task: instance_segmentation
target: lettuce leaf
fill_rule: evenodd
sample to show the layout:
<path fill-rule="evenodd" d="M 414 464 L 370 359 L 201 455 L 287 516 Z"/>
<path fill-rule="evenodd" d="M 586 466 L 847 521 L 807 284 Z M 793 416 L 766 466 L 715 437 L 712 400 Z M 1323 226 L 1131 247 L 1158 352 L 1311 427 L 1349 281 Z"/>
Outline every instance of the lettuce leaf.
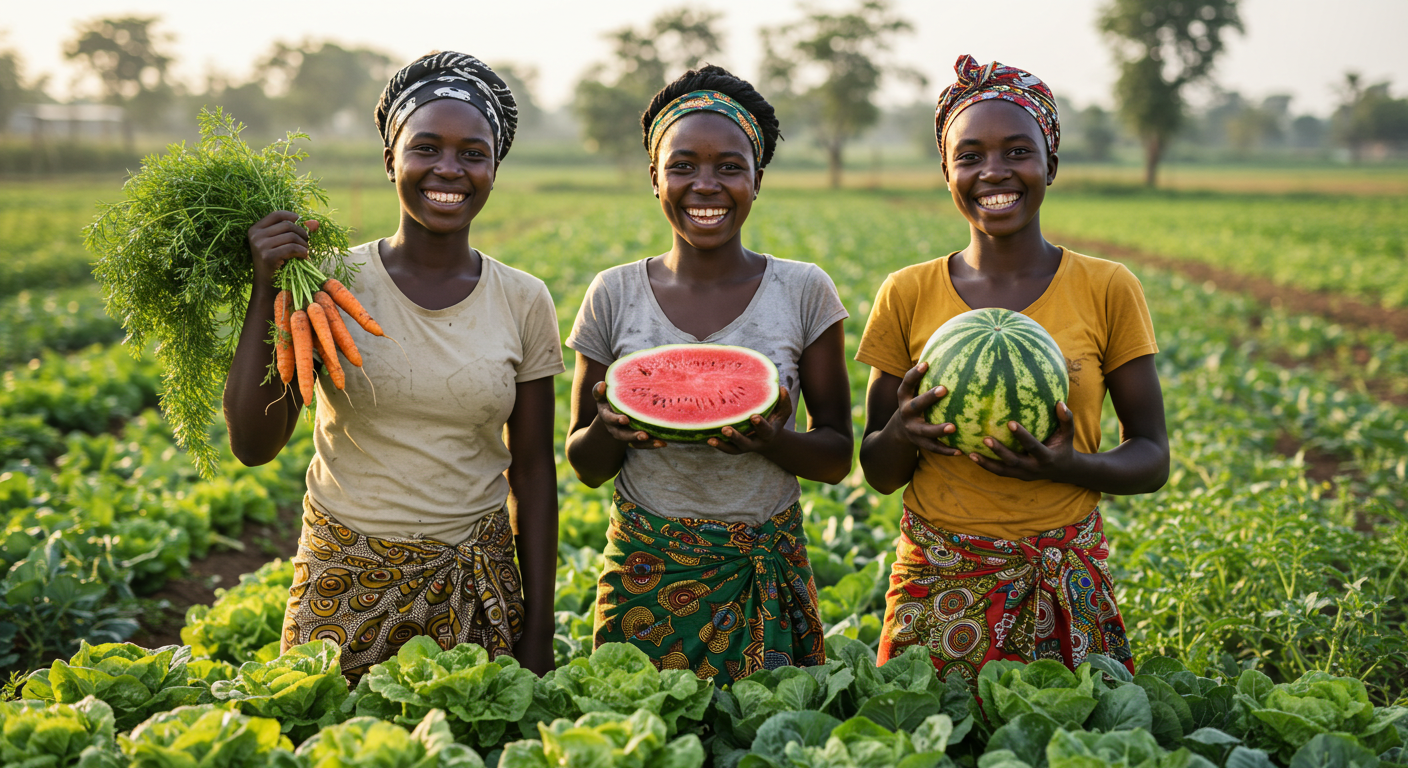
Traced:
<path fill-rule="evenodd" d="M 306 768 L 343 768 L 347 766 L 362 768 L 484 768 L 484 762 L 474 750 L 467 746 L 456 743 L 443 710 L 433 709 L 412 732 L 401 726 L 370 717 L 357 717 L 321 731 L 300 745 L 296 753 Z"/>
<path fill-rule="evenodd" d="M 90 645 L 84 640 L 79 651 L 67 662 L 56 660 L 49 669 L 35 670 L 28 678 L 22 690 L 22 698 L 59 703 L 77 703 L 89 696 L 108 702 L 114 712 L 117 731 L 127 730 L 152 714 L 199 702 L 204 694 L 203 688 L 189 684 L 187 668 L 191 655 L 190 647 L 173 645 L 151 650 L 128 643 L 110 643 Z"/>
<path fill-rule="evenodd" d="M 211 695 L 218 701 L 230 703 L 233 708 L 245 714 L 277 719 L 282 731 L 298 741 L 342 719 L 341 707 L 348 694 L 340 663 L 340 646 L 330 640 L 318 640 L 293 648 L 268 663 L 248 662 L 242 665 L 233 679 L 216 681 L 211 686 Z"/>
<path fill-rule="evenodd" d="M 184 768 L 191 765 L 207 768 L 299 768 L 290 740 L 281 734 L 278 721 L 266 718 L 246 716 L 220 705 L 181 706 L 155 715 L 139 725 L 128 735 L 119 736 L 122 751 L 131 759 L 131 768 Z"/>
<path fill-rule="evenodd" d="M 509 726 L 522 720 L 532 700 L 536 676 L 507 655 L 490 660 L 486 649 L 471 643 L 463 643 L 444 651 L 428 636 L 416 636 L 403 646 L 395 657 L 373 667 L 363 676 L 356 689 L 343 706 L 344 712 L 381 718 L 407 726 L 419 724 L 433 708 L 444 710 L 449 725 L 457 740 L 480 749 L 490 749 L 500 744 Z"/>
<path fill-rule="evenodd" d="M 36 701 L 0 702 L 0 765 L 40 765 L 61 768 L 72 766 L 87 768 L 116 768 L 123 764 L 115 744 L 115 720 L 112 708 L 106 703 L 90 695 L 76 703 L 47 705 Z"/>
<path fill-rule="evenodd" d="M 706 756 L 698 735 L 688 734 L 669 741 L 665 722 L 651 711 L 640 709 L 628 716 L 601 711 L 586 713 L 574 721 L 563 718 L 538 726 L 540 738 L 512 742 L 506 746 L 498 764 L 500 768 L 546 768 L 550 766 L 610 766 L 620 768 L 700 768 Z"/>

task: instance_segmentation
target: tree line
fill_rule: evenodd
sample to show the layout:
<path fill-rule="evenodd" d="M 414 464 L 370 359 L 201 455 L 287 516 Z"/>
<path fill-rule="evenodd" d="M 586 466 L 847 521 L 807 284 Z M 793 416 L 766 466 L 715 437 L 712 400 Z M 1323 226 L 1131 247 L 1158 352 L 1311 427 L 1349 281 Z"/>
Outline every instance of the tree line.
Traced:
<path fill-rule="evenodd" d="M 1245 32 L 1237 0 L 1109 0 L 1095 21 L 1115 54 L 1120 70 L 1114 91 L 1115 115 L 1093 106 L 1079 111 L 1061 105 L 1073 154 L 1104 160 L 1119 134 L 1116 116 L 1142 146 L 1146 181 L 1151 186 L 1176 139 L 1193 135 L 1244 151 L 1256 146 L 1317 146 L 1330 139 L 1345 147 L 1356 161 L 1374 148 L 1408 148 L 1408 100 L 1391 96 L 1389 83 L 1368 83 L 1352 72 L 1343 81 L 1339 108 L 1327 123 L 1309 115 L 1291 116 L 1289 95 L 1273 95 L 1256 104 L 1222 91 L 1200 115 L 1189 109 L 1188 92 L 1193 86 L 1212 85 L 1215 67 L 1232 34 Z M 399 62 L 379 50 L 326 40 L 276 41 L 245 78 L 209 75 L 201 92 L 184 91 L 171 77 L 173 37 L 162 32 L 158 16 L 130 16 L 80 21 L 63 52 L 94 76 L 104 103 L 123 107 L 128 144 L 134 127 L 152 131 L 170 123 L 172 111 L 194 100 L 223 106 L 259 135 L 285 126 L 370 132 L 368 109 Z M 851 9 L 833 12 L 804 6 L 795 21 L 759 30 L 763 60 L 755 83 L 774 103 L 791 138 L 816 145 L 826 157 L 832 186 L 840 185 L 846 147 L 877 125 L 883 115 L 876 96 L 889 83 L 912 88 L 917 100 L 928 83 L 921 73 L 892 59 L 893 43 L 915 29 L 887 0 L 859 0 Z M 687 6 L 663 11 L 646 23 L 609 32 L 611 53 L 577 81 L 570 110 L 588 149 L 629 165 L 641 159 L 638 117 L 651 95 L 684 70 L 707 62 L 723 50 L 722 14 Z M 0 50 L 0 128 L 20 104 L 47 101 L 45 79 L 26 80 L 17 53 Z M 521 64 L 492 63 L 519 96 L 522 125 L 530 133 L 544 115 L 533 98 L 537 71 Z"/>

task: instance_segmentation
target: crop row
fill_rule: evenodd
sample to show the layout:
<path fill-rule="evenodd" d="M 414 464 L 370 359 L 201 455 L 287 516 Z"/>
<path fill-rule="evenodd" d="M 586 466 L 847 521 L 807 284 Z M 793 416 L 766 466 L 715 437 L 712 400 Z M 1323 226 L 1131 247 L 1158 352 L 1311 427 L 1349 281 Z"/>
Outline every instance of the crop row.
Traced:
<path fill-rule="evenodd" d="M 223 767 L 369 765 L 544 767 L 552 765 L 699 768 L 819 768 L 979 766 L 983 768 L 1083 768 L 1090 766 L 1229 768 L 1324 765 L 1402 765 L 1408 728 L 1408 707 L 1374 707 L 1362 682 L 1317 671 L 1280 685 L 1256 670 L 1196 676 L 1176 660 L 1156 656 L 1133 673 L 1105 656 L 1091 655 L 1072 671 L 1056 660 L 989 662 L 974 681 L 936 678 L 926 648 L 917 645 L 878 668 L 870 647 L 839 634 L 827 638 L 825 665 L 764 670 L 720 688 L 684 669 L 657 669 L 643 651 L 628 644 L 607 644 L 538 678 L 507 656 L 491 659 L 482 647 L 466 643 L 444 651 L 429 637 L 412 637 L 388 661 L 372 666 L 351 690 L 341 674 L 338 645 L 322 639 L 237 666 L 178 645 L 151 650 L 128 644 L 83 645 L 73 657 L 35 671 L 18 684 L 19 702 L 0 702 L 0 756 L 9 764 L 38 759 L 55 766 L 219 765 Z"/>

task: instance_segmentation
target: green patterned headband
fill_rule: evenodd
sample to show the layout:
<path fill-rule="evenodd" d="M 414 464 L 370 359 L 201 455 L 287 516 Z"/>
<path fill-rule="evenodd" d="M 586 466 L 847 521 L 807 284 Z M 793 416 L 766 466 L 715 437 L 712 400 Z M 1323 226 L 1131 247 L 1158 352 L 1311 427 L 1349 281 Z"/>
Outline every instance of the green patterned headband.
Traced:
<path fill-rule="evenodd" d="M 731 98 L 717 91 L 692 91 L 676 99 L 659 112 L 651 126 L 648 139 L 652 161 L 657 157 L 660 144 L 667 129 L 676 121 L 687 114 L 699 111 L 709 111 L 723 114 L 735 122 L 749 138 L 755 155 L 755 162 L 761 162 L 763 154 L 761 131 L 754 116 Z"/>

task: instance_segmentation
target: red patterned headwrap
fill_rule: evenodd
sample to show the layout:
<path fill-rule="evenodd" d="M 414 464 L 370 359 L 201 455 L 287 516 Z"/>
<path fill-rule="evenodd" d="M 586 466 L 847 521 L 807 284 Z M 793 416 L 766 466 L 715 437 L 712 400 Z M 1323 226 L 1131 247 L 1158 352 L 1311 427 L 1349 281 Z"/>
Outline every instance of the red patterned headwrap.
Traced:
<path fill-rule="evenodd" d="M 955 66 L 958 81 L 945 89 L 939 97 L 935 115 L 936 138 L 943 161 L 946 165 L 944 138 L 949 125 L 960 112 L 977 102 L 993 99 L 1002 99 L 1019 105 L 1035 118 L 1043 133 L 1049 153 L 1056 153 L 1060 139 L 1060 127 L 1055 97 L 1049 87 L 1036 76 L 1023 70 L 993 62 L 982 66 L 970 55 L 965 54 L 958 59 Z"/>

